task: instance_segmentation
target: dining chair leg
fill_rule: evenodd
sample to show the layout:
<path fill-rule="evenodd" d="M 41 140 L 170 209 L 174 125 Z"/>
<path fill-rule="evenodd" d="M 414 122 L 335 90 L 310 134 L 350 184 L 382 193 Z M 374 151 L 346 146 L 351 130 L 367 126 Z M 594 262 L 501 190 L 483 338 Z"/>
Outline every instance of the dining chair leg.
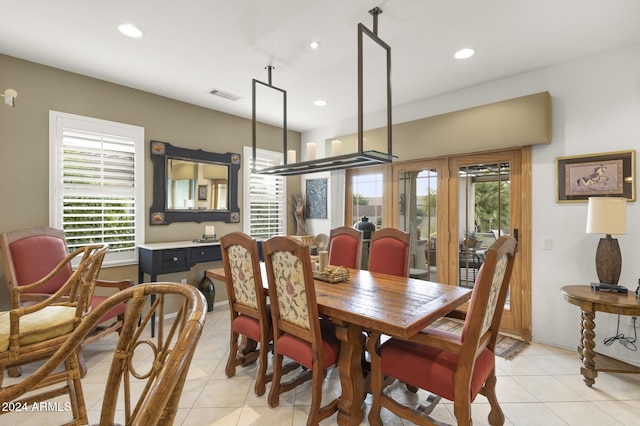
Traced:
<path fill-rule="evenodd" d="M 313 369 L 312 367 L 313 376 L 312 383 L 312 397 L 311 401 L 310 412 L 307 421 L 307 426 L 313 426 L 318 424 L 320 420 L 319 416 L 322 399 L 322 387 L 325 371 L 320 368 L 316 368 L 315 364 Z"/>
<path fill-rule="evenodd" d="M 256 395 L 261 396 L 265 393 L 266 389 L 266 383 L 272 380 L 272 374 L 267 375 L 268 357 L 268 350 L 269 346 L 264 340 L 260 342 L 259 357 L 259 363 L 258 376 L 256 382 L 254 392 L 255 390 Z"/>
<path fill-rule="evenodd" d="M 281 380 L 282 376 L 282 366 L 283 356 L 275 352 L 273 356 L 273 373 L 271 387 L 268 398 L 268 403 L 271 408 L 275 407 L 279 405 L 280 387 Z"/>
<path fill-rule="evenodd" d="M 468 395 L 463 396 L 454 402 L 454 415 L 456 418 L 458 426 L 472 426 L 471 409 L 471 403 L 470 399 Z"/>
<path fill-rule="evenodd" d="M 382 425 L 382 420 L 380 414 L 381 408 L 382 386 L 382 376 L 374 373 L 381 371 L 380 366 L 380 355 L 379 351 L 380 337 L 380 333 L 376 332 L 372 332 L 367 341 L 367 350 L 370 354 L 371 372 L 370 390 L 372 395 L 373 401 L 369 413 L 368 418 L 370 426 L 377 426 Z"/>
<path fill-rule="evenodd" d="M 239 334 L 232 331 L 231 330 L 229 355 L 227 363 L 225 370 L 226 377 L 231 377 L 235 376 L 236 370 L 238 351 L 238 342 Z"/>
<path fill-rule="evenodd" d="M 504 414 L 500 406 L 495 392 L 497 380 L 494 369 L 486 381 L 482 390 L 481 393 L 487 398 L 491 408 L 488 418 L 490 425 L 495 426 L 500 426 L 504 424 L 505 420 Z"/>

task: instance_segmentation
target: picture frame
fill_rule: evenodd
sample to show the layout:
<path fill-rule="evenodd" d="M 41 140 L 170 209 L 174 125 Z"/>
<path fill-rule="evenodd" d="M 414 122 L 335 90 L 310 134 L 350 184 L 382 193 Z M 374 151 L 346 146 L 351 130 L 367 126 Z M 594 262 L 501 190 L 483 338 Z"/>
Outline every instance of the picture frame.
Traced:
<path fill-rule="evenodd" d="M 556 186 L 557 202 L 586 202 L 589 197 L 595 197 L 614 196 L 627 198 L 628 201 L 635 201 L 635 150 L 629 150 L 594 154 L 562 157 L 556 157 Z"/>
<path fill-rule="evenodd" d="M 308 218 L 314 218 L 325 219 L 328 217 L 327 198 L 328 178 L 323 178 L 321 179 L 310 179 L 306 180 L 306 209 Z"/>
<path fill-rule="evenodd" d="M 198 200 L 201 201 L 206 201 L 207 199 L 207 185 L 198 185 Z"/>

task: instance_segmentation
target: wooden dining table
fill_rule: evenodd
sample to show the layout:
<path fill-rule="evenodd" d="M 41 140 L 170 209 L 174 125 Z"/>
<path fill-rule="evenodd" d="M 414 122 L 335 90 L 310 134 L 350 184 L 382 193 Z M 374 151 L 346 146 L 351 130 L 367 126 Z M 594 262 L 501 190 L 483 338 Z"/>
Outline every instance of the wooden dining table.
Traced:
<path fill-rule="evenodd" d="M 338 405 L 337 424 L 342 425 L 359 425 L 364 419 L 364 407 L 365 389 L 361 358 L 363 350 L 362 331 L 375 330 L 387 335 L 405 339 L 409 338 L 438 319 L 470 300 L 471 290 L 460 287 L 410 278 L 370 272 L 365 270 L 349 269 L 350 277 L 348 281 L 333 284 L 315 279 L 316 296 L 319 313 L 332 319 L 336 326 L 336 335 L 341 344 L 338 362 L 338 368 L 341 386 L 341 394 Z M 224 268 L 207 270 L 206 275 L 213 280 L 226 281 Z M 262 263 L 262 277 L 263 285 L 268 288 L 266 269 Z"/>

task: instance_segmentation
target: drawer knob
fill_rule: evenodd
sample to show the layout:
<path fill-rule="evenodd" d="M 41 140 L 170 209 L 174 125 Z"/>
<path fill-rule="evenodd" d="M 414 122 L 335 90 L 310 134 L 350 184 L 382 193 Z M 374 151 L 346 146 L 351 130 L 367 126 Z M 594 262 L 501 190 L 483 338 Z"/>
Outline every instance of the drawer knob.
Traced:
<path fill-rule="evenodd" d="M 200 255 L 204 256 L 205 252 L 203 250 L 202 252 L 201 250 Z"/>
<path fill-rule="evenodd" d="M 178 258 L 177 257 L 173 257 L 172 261 L 173 260 L 175 262 L 179 261 L 178 260 Z"/>

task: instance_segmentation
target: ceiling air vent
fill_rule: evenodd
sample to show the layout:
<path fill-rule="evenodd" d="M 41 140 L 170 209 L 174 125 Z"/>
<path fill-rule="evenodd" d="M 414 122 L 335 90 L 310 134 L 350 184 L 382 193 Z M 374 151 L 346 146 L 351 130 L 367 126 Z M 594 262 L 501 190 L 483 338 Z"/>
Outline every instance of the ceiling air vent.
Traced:
<path fill-rule="evenodd" d="M 234 101 L 241 99 L 242 97 L 222 90 L 216 89 L 212 89 L 209 93 L 213 95 L 217 96 Z"/>

